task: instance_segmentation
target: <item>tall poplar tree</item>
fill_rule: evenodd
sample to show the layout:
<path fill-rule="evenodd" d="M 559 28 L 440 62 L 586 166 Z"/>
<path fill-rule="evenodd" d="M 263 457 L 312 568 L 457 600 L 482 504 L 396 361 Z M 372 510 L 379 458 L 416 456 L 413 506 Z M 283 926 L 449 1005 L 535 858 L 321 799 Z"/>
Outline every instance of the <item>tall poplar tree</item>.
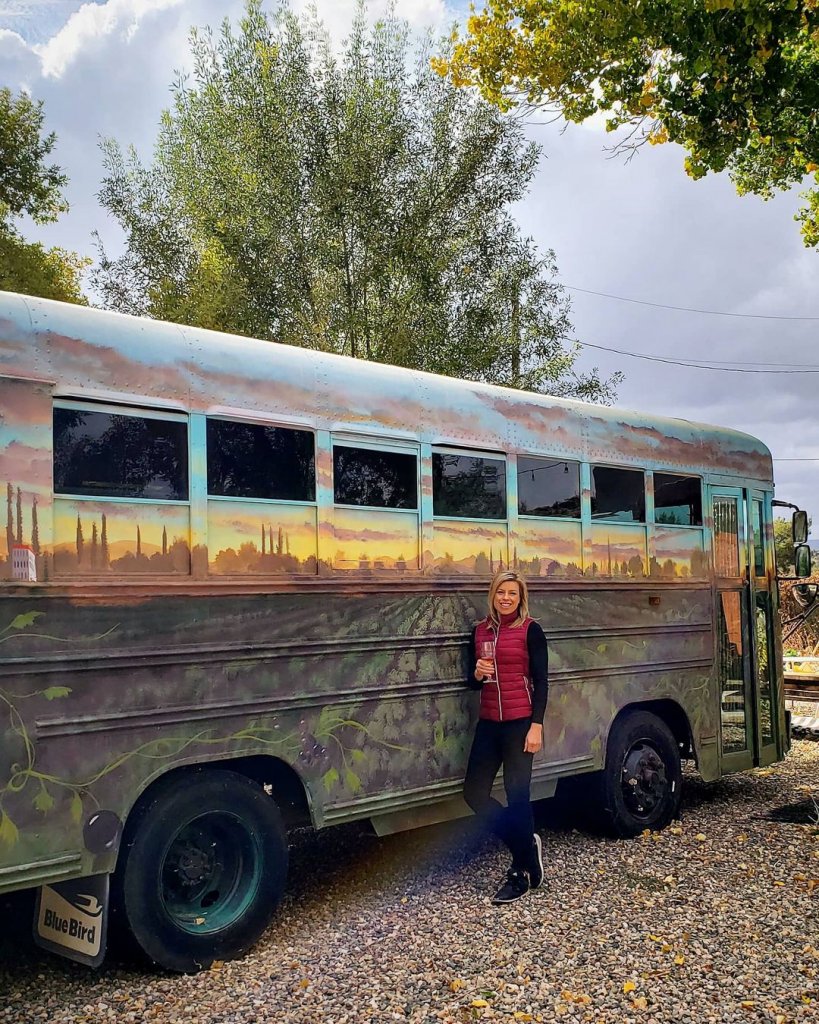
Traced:
<path fill-rule="evenodd" d="M 431 69 L 432 39 L 415 46 L 407 25 L 391 14 L 370 29 L 361 8 L 340 56 L 319 21 L 297 18 L 283 3 L 268 14 L 251 0 L 238 27 L 192 32 L 193 71 L 189 79 L 173 85 L 173 107 L 163 115 L 150 165 L 111 139 L 104 143 L 105 176 L 99 199 L 124 230 L 125 251 L 114 259 L 101 247 L 95 285 L 108 307 L 466 378 L 602 400 L 612 398 L 617 379 L 576 372 L 567 295 L 557 283 L 554 252 L 541 252 L 523 235 L 509 210 L 526 195 L 540 155 L 516 121 L 446 81 Z"/>

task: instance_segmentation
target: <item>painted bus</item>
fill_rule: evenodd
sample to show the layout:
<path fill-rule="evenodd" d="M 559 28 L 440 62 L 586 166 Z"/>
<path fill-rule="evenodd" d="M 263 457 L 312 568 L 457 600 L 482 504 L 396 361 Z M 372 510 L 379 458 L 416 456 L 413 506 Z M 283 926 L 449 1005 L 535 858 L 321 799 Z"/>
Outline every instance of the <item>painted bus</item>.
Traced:
<path fill-rule="evenodd" d="M 506 566 L 523 572 L 550 645 L 550 690 L 543 749 L 534 762 L 533 794 L 552 797 L 560 780 L 586 777 L 585 797 L 621 837 L 661 828 L 679 813 L 682 759 L 692 760 L 704 780 L 782 759 L 787 748 L 772 528 L 773 474 L 765 445 L 740 432 L 444 377 L 256 340 L 0 292 L 0 479 L 6 486 L 6 527 L 0 555 L 0 892 L 36 888 L 35 933 L 41 945 L 94 965 L 104 956 L 108 914 L 149 958 L 168 969 L 187 972 L 242 953 L 263 933 L 283 893 L 288 867 L 287 829 L 368 819 L 380 835 L 464 814 L 460 792 L 477 706 L 464 684 L 468 629 L 483 615 L 490 576 Z"/>

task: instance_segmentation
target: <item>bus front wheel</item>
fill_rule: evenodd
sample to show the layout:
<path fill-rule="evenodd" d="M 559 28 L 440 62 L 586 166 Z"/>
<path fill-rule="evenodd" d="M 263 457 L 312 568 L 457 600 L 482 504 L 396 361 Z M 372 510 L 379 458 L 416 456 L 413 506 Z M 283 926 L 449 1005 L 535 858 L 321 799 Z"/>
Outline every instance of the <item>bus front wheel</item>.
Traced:
<path fill-rule="evenodd" d="M 622 837 L 633 837 L 646 830 L 656 831 L 663 828 L 679 814 L 682 776 L 679 747 L 671 731 L 664 721 L 649 711 L 633 711 L 614 722 L 608 739 L 605 768 L 602 774 L 602 802 L 605 822 L 610 832 Z"/>
<path fill-rule="evenodd" d="M 215 961 L 240 956 L 260 937 L 280 902 L 286 877 L 288 858 L 286 835 L 278 807 L 262 788 L 238 773 L 212 768 L 174 775 L 157 783 L 129 822 L 114 885 L 117 907 L 140 951 L 168 970 L 189 973 L 209 967 Z"/>

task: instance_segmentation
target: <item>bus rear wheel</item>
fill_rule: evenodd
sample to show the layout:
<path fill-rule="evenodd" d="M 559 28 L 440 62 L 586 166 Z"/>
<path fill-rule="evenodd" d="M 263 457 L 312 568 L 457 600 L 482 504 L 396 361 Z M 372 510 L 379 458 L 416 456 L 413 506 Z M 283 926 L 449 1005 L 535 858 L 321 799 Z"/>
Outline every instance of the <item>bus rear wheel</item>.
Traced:
<path fill-rule="evenodd" d="M 139 949 L 152 960 L 168 970 L 190 973 L 209 967 L 214 960 L 231 959 L 243 954 L 262 934 L 281 900 L 287 873 L 288 855 L 286 836 L 279 809 L 261 787 L 233 771 L 206 769 L 172 776 L 154 785 L 128 825 L 113 890 L 119 911 Z"/>
<path fill-rule="evenodd" d="M 634 710 L 614 723 L 608 741 L 605 766 L 602 776 L 602 802 L 607 830 L 620 837 L 633 837 L 646 830 L 656 831 L 668 825 L 679 813 L 682 777 L 680 753 L 676 740 L 664 721 L 650 712 Z"/>

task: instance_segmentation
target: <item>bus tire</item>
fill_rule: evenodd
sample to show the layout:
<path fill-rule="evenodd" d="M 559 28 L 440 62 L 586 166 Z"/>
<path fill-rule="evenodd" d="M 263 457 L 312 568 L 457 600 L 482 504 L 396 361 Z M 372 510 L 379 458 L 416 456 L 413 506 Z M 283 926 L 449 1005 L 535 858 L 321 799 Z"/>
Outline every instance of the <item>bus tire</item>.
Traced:
<path fill-rule="evenodd" d="M 236 958 L 253 945 L 267 927 L 282 897 L 289 862 L 286 834 L 278 807 L 259 785 L 232 771 L 211 768 L 175 774 L 155 784 L 128 823 L 112 891 L 119 917 L 123 918 L 139 951 L 167 970 L 190 973 L 209 967 L 213 961 Z"/>
<path fill-rule="evenodd" d="M 654 714 L 646 711 L 631 711 L 615 722 L 608 738 L 605 767 L 601 777 L 603 822 L 607 831 L 619 837 L 633 837 L 647 830 L 656 831 L 665 827 L 678 816 L 681 798 L 682 775 L 680 753 L 676 740 L 666 723 Z"/>

